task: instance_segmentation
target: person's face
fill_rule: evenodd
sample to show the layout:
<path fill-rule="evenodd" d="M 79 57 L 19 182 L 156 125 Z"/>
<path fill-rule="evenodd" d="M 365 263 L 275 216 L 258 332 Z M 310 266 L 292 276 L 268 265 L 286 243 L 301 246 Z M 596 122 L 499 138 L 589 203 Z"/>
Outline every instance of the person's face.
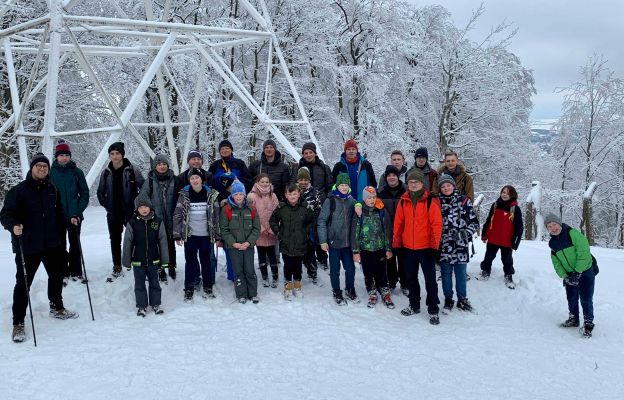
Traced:
<path fill-rule="evenodd" d="M 240 205 L 243 204 L 243 203 L 245 199 L 245 194 L 241 193 L 237 193 L 232 196 L 236 204 Z"/>
<path fill-rule="evenodd" d="M 276 150 L 272 145 L 267 145 L 269 146 L 264 147 L 264 153 L 267 158 L 271 158 L 275 156 Z"/>
<path fill-rule="evenodd" d="M 398 154 L 396 154 L 391 156 L 391 164 L 400 171 L 402 168 L 404 164 L 404 157 Z"/>
<path fill-rule="evenodd" d="M 198 157 L 192 157 L 188 162 L 189 167 L 191 168 L 195 168 L 199 169 L 202 167 L 203 163 L 203 162 L 202 158 Z"/>
<path fill-rule="evenodd" d="M 452 155 L 447 155 L 444 160 L 446 168 L 450 171 L 454 171 L 458 163 L 458 160 L 456 156 Z"/>
<path fill-rule="evenodd" d="M 451 195 L 452 194 L 454 190 L 454 186 L 450 183 L 446 182 L 442 184 L 440 188 L 441 193 L 447 196 Z"/>
<path fill-rule="evenodd" d="M 232 149 L 226 146 L 223 146 L 219 151 L 220 156 L 223 158 L 227 158 L 231 156 L 232 154 Z"/>
<path fill-rule="evenodd" d="M 345 150 L 345 154 L 347 159 L 354 159 L 357 155 L 358 150 L 354 147 L 350 147 Z"/>
<path fill-rule="evenodd" d="M 302 155 L 305 161 L 310 163 L 314 161 L 315 161 L 316 153 L 313 151 L 309 149 L 305 149 L 307 150 L 303 151 Z"/>
<path fill-rule="evenodd" d="M 338 188 L 339 192 L 345 195 L 349 192 L 349 185 L 347 184 L 341 184 L 337 186 L 339 187 Z"/>
<path fill-rule="evenodd" d="M 550 234 L 554 236 L 558 236 L 561 232 L 561 227 L 562 226 L 555 222 L 549 222 L 547 225 L 547 229 Z"/>
<path fill-rule="evenodd" d="M 292 205 L 294 205 L 298 203 L 300 197 L 300 193 L 298 190 L 294 190 L 296 191 L 288 192 L 285 195 L 288 202 Z"/>
<path fill-rule="evenodd" d="M 198 175 L 191 175 L 189 178 L 189 182 L 193 188 L 200 188 L 202 185 L 202 178 Z"/>
<path fill-rule="evenodd" d="M 258 182 L 258 184 L 261 188 L 266 189 L 270 187 L 271 183 L 270 184 L 270 179 L 266 177 L 262 177 Z"/>
<path fill-rule="evenodd" d="M 368 197 L 364 200 L 364 201 L 367 206 L 372 208 L 373 207 L 375 206 L 376 199 L 377 199 L 376 195 L 372 195 Z"/>
<path fill-rule="evenodd" d="M 123 157 L 121 153 L 119 151 L 115 150 L 114 150 L 109 153 L 109 160 L 115 164 L 118 164 L 122 162 L 123 161 Z"/>
<path fill-rule="evenodd" d="M 67 154 L 61 154 L 56 157 L 56 161 L 61 165 L 65 165 L 71 160 L 71 156 Z"/>
<path fill-rule="evenodd" d="M 394 187 L 398 186 L 399 182 L 399 179 L 397 175 L 393 173 L 390 174 L 385 177 L 390 187 Z"/>
<path fill-rule="evenodd" d="M 31 170 L 31 174 L 33 178 L 37 180 L 41 180 L 45 179 L 48 175 L 49 171 L 49 167 L 46 163 L 42 162 L 39 162 L 35 164 Z"/>
<path fill-rule="evenodd" d="M 509 192 L 507 188 L 504 188 L 501 192 L 500 196 L 503 201 L 507 201 L 511 199 Z"/>
<path fill-rule="evenodd" d="M 408 183 L 408 187 L 409 191 L 414 192 L 416 192 L 422 190 L 424 186 L 423 182 L 416 180 L 409 180 Z"/>
<path fill-rule="evenodd" d="M 167 163 L 158 163 L 155 168 L 157 172 L 162 174 L 167 172 L 169 168 Z"/>
<path fill-rule="evenodd" d="M 137 210 L 139 214 L 144 217 L 148 215 L 149 215 L 150 211 L 151 211 L 150 207 L 144 206 L 145 205 L 141 206 Z"/>
<path fill-rule="evenodd" d="M 300 189 L 306 189 L 309 187 L 310 183 L 310 181 L 306 179 L 299 179 L 298 182 L 297 182 Z"/>
<path fill-rule="evenodd" d="M 420 157 L 416 157 L 416 164 L 419 168 L 423 168 L 426 164 L 427 163 L 427 159 L 426 157 L 418 156 Z"/>

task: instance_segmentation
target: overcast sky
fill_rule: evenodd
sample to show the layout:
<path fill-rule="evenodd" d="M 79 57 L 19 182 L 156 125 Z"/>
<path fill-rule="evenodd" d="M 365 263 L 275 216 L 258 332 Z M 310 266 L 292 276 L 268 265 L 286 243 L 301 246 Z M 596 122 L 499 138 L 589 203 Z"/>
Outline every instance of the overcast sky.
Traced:
<path fill-rule="evenodd" d="M 624 0 L 569 0 L 434 0 L 406 0 L 419 6 L 435 4 L 442 5 L 450 11 L 457 27 L 464 27 L 474 10 L 483 2 L 486 11 L 469 37 L 475 40 L 482 39 L 491 29 L 505 19 L 519 29 L 508 49 L 520 58 L 524 66 L 532 70 L 538 94 L 533 97 L 534 106 L 532 119 L 553 118 L 559 117 L 562 98 L 561 95 L 553 92 L 557 87 L 565 87 L 579 78 L 579 67 L 585 64 L 590 56 L 596 53 L 604 56 L 610 68 L 619 76 L 624 78 Z"/>

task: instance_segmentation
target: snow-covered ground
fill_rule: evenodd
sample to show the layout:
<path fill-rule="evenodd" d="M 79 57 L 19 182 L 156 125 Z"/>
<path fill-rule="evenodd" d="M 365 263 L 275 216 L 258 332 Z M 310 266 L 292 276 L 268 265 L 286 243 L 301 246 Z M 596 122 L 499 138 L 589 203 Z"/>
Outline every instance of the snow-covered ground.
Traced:
<path fill-rule="evenodd" d="M 315 287 L 304 280 L 304 299 L 286 303 L 279 289 L 258 288 L 261 301 L 258 305 L 234 303 L 233 287 L 226 279 L 221 255 L 217 275 L 217 299 L 209 301 L 197 296 L 193 304 L 182 303 L 183 271 L 176 282 L 163 287 L 164 316 L 135 317 L 132 274 L 111 284 L 104 282 L 111 269 L 108 239 L 103 209 L 89 208 L 83 230 L 83 244 L 96 321 L 91 321 L 85 285 L 73 282 L 63 291 L 66 306 L 82 314 L 77 320 L 60 321 L 48 317 L 45 270 L 41 266 L 32 289 L 33 307 L 38 343 L 34 348 L 27 315 L 28 341 L 19 345 L 11 342 L 11 307 L 15 268 L 7 231 L 0 232 L 0 316 L 0 392 L 4 399 L 332 399 L 584 399 L 624 399 L 624 301 L 624 251 L 593 248 L 601 269 L 594 294 L 596 327 L 593 339 L 583 340 L 576 329 L 563 330 L 557 325 L 568 316 L 564 290 L 551 265 L 546 242 L 523 242 L 514 257 L 518 284 L 515 292 L 504 287 L 500 261 L 496 261 L 490 281 L 469 280 L 468 293 L 477 314 L 456 311 L 442 316 L 440 326 L 430 326 L 425 313 L 411 317 L 400 316 L 400 309 L 407 305 L 407 298 L 395 293 L 396 310 L 390 310 L 379 304 L 371 310 L 363 303 L 339 307 L 333 304 L 327 272 L 320 273 L 324 287 Z M 471 274 L 477 273 L 484 249 L 481 243 L 476 243 L 477 254 L 468 267 Z M 365 296 L 362 273 L 358 267 L 355 286 L 361 296 Z M 177 256 L 183 266 L 183 253 L 180 248 Z"/>

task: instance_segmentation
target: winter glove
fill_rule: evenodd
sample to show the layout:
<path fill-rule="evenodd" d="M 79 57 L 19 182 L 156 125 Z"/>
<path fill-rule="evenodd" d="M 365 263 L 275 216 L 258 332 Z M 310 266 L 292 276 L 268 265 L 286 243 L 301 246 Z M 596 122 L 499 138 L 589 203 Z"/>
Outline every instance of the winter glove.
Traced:
<path fill-rule="evenodd" d="M 577 272 L 570 272 L 563 281 L 565 286 L 578 286 L 579 284 L 581 274 Z"/>
<path fill-rule="evenodd" d="M 462 243 L 465 244 L 469 243 L 470 239 L 472 235 L 471 235 L 470 231 L 469 231 L 465 229 L 460 229 L 457 233 L 456 239 L 458 243 Z"/>

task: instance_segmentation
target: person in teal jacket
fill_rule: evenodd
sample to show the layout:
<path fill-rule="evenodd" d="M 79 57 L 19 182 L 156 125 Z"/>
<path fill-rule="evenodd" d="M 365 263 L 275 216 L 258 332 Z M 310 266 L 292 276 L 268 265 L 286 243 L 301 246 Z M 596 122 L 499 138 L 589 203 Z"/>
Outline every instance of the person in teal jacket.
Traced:
<path fill-rule="evenodd" d="M 569 318 L 559 326 L 564 327 L 579 327 L 580 323 L 579 316 L 579 298 L 583 310 L 584 324 L 581 331 L 584 336 L 591 337 L 594 328 L 593 299 L 595 276 L 588 240 L 581 232 L 561 222 L 560 218 L 553 214 L 548 214 L 544 220 L 546 226 L 551 236 L 549 243 L 551 251 L 551 259 L 556 273 L 563 281 L 567 296 L 569 312 Z"/>
<path fill-rule="evenodd" d="M 71 277 L 74 281 L 83 281 L 79 241 L 79 227 L 83 219 L 83 213 L 89 204 L 89 189 L 83 172 L 71 158 L 71 148 L 63 139 L 59 139 L 55 148 L 55 159 L 50 170 L 50 178 L 53 184 L 58 190 L 65 217 L 65 221 L 63 238 L 67 237 L 69 242 L 69 252 L 65 250 L 62 262 L 63 273 L 65 278 Z M 66 245 L 62 246 L 66 249 Z"/>

